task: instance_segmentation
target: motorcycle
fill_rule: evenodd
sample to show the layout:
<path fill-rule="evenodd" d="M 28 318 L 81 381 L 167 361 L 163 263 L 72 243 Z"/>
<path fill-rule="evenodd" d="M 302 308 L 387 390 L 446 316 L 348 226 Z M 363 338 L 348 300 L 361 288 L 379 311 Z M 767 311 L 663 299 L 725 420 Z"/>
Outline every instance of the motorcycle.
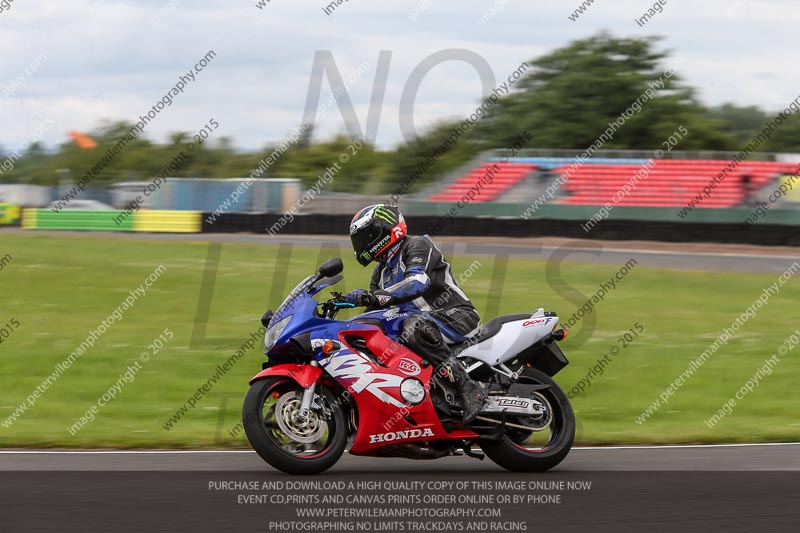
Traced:
<path fill-rule="evenodd" d="M 483 410 L 465 427 L 452 374 L 408 349 L 401 342 L 402 323 L 411 313 L 397 308 L 370 310 L 346 320 L 335 320 L 339 310 L 355 307 L 336 292 L 321 304 L 313 296 L 343 280 L 341 259 L 333 257 L 297 285 L 275 311 L 266 310 L 261 320 L 266 328 L 264 350 L 268 360 L 262 364 L 262 371 L 253 377 L 243 405 L 243 423 L 248 440 L 256 452 L 273 467 L 289 474 L 319 474 L 334 465 L 348 446 L 352 455 L 432 459 L 459 454 L 483 460 L 484 454 L 500 466 L 512 471 L 537 472 L 553 468 L 567 456 L 574 440 L 575 417 L 567 397 L 551 377 L 569 363 L 556 343 L 566 337 L 555 313 L 538 309 L 531 314 L 502 315 L 486 323 L 476 335 L 451 348 L 471 378 L 489 386 Z"/>

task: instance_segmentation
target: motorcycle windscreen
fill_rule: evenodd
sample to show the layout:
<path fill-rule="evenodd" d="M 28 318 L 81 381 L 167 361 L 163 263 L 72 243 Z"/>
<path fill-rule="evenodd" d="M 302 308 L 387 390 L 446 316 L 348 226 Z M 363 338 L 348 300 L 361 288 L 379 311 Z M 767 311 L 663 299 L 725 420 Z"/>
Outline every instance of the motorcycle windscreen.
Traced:
<path fill-rule="evenodd" d="M 281 304 L 276 310 L 274 314 L 275 317 L 281 318 L 287 314 L 286 311 L 294 305 L 301 294 L 316 277 L 312 275 L 306 278 L 297 285 L 287 296 Z"/>

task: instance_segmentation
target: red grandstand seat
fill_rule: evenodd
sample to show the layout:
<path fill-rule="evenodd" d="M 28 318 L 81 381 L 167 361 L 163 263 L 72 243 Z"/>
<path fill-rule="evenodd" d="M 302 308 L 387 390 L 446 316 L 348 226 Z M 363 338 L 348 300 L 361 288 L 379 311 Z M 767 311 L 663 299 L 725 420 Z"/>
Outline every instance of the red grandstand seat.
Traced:
<path fill-rule="evenodd" d="M 682 207 L 694 199 L 697 194 L 701 193 L 710 180 L 730 164 L 730 160 L 660 160 L 651 165 L 645 174 L 646 166 L 622 164 L 583 164 L 573 169 L 562 189 L 570 194 L 561 202 L 570 205 L 602 205 L 613 202 L 614 197 L 627 185 L 641 168 L 643 173 L 637 181 L 636 186 L 618 201 L 617 205 L 652 207 Z M 725 179 L 715 187 L 708 197 L 704 196 L 698 207 L 716 208 L 737 206 L 743 201 L 742 178 L 748 174 L 753 184 L 760 187 L 772 181 L 776 175 L 793 171 L 798 164 L 756 161 L 742 163 L 728 173 Z M 570 167 L 566 165 L 553 170 L 555 174 L 566 172 Z"/>
<path fill-rule="evenodd" d="M 472 198 L 470 202 L 486 202 L 494 200 L 508 190 L 520 183 L 528 174 L 537 169 L 537 165 L 521 163 L 488 162 L 471 171 L 451 184 L 444 190 L 431 196 L 426 200 L 437 202 L 459 202 L 472 190 L 476 190 L 477 194 Z M 497 169 L 493 172 L 491 171 L 495 164 Z M 482 185 L 481 180 L 485 181 Z"/>

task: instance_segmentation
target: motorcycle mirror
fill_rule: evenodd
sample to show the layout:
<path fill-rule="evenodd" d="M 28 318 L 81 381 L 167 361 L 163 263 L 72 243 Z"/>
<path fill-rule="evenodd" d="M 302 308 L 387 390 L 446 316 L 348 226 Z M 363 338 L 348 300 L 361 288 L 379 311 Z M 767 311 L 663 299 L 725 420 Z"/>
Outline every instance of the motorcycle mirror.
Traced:
<path fill-rule="evenodd" d="M 337 257 L 328 260 L 323 263 L 319 268 L 319 272 L 321 277 L 332 277 L 342 272 L 344 267 L 341 259 Z"/>

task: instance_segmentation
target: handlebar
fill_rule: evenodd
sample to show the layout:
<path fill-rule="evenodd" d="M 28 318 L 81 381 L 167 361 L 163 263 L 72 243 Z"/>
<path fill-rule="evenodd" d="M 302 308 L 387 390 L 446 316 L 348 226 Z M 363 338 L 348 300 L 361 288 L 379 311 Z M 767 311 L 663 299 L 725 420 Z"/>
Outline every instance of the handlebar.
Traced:
<path fill-rule="evenodd" d="M 333 298 L 327 300 L 321 305 L 320 316 L 323 318 L 334 319 L 339 310 L 346 309 L 355 308 L 356 305 L 343 299 L 342 293 L 336 292 L 332 292 Z"/>

